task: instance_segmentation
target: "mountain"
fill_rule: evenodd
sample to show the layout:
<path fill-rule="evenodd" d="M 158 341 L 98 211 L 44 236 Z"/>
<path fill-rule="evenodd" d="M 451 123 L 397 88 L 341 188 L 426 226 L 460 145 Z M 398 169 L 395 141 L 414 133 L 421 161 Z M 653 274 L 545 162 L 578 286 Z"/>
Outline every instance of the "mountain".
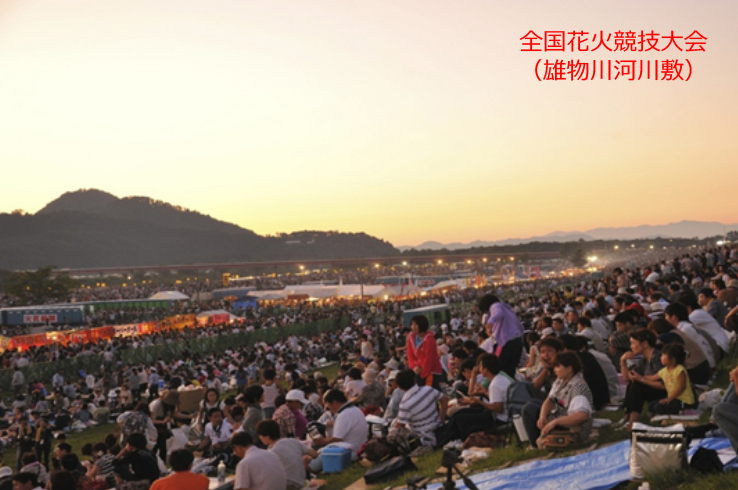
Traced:
<path fill-rule="evenodd" d="M 145 197 L 119 197 L 94 189 L 66 193 L 33 215 L 0 213 L 0 229 L 4 238 L 0 241 L 0 269 L 29 269 L 49 265 L 65 268 L 190 264 L 220 262 L 323 259 L 392 256 L 400 253 L 390 243 L 362 233 L 307 231 L 264 237 L 252 231 L 197 212 Z"/>
<path fill-rule="evenodd" d="M 557 231 L 541 236 L 536 236 L 528 238 L 518 238 L 493 241 L 474 241 L 466 244 L 457 242 L 444 244 L 436 241 L 428 241 L 416 246 L 402 246 L 397 248 L 404 251 L 412 249 L 421 250 L 440 250 L 445 248 L 449 250 L 506 245 L 514 245 L 535 242 L 567 242 L 583 240 L 587 241 L 598 240 L 624 240 L 658 238 L 702 238 L 722 235 L 730 231 L 738 230 L 738 224 L 723 224 L 718 222 L 684 221 L 662 225 L 643 225 L 632 227 L 616 227 L 591 229 L 583 232 L 569 232 Z"/>

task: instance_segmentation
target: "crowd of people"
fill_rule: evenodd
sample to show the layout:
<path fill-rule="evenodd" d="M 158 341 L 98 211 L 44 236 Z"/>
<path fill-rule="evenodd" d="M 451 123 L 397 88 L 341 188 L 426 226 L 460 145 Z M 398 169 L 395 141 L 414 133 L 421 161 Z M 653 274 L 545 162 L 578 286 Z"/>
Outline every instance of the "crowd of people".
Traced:
<path fill-rule="evenodd" d="M 234 489 L 298 489 L 321 471 L 334 449 L 345 451 L 354 461 L 362 457 L 375 461 L 380 439 L 419 456 L 443 446 L 495 441 L 493 435 L 518 415 L 523 423 L 517 437 L 537 447 L 585 442 L 592 436 L 595 413 L 610 404 L 625 408 L 617 429 L 628 430 L 646 408 L 652 414 L 675 414 L 698 408 L 698 390 L 709 384 L 714 371 L 733 348 L 738 316 L 738 247 L 726 245 L 631 267 L 617 267 L 601 276 L 558 287 L 539 282 L 501 289 L 470 289 L 429 298 L 279 313 L 276 319 L 261 311 L 251 312 L 261 328 L 279 328 L 285 317 L 295 319 L 350 317 L 348 327 L 314 336 L 289 335 L 271 344 L 263 342 L 207 355 L 185 352 L 180 359 L 130 366 L 119 363 L 115 351 L 210 335 L 226 335 L 245 328 L 257 328 L 255 323 L 173 331 L 72 348 L 75 356 L 96 349 L 104 354 L 101 370 L 66 380 L 61 371 L 50 380 L 13 380 L 14 402 L 7 409 L 7 436 L 0 440 L 15 452 L 9 476 L 20 485 L 45 486 L 53 490 L 118 487 L 168 489 L 188 481 L 188 488 L 206 489 L 209 481 L 189 474 L 221 462 L 235 472 Z M 733 369 L 727 394 L 714 409 L 713 422 L 738 450 L 738 369 Z M 65 431 L 116 421 L 105 441 L 78 450 L 90 460 L 83 462 L 63 438 Z M 452 305 L 449 322 L 416 314 L 406 326 L 402 314 L 405 309 L 441 301 Z M 332 380 L 323 375 L 325 362 L 338 363 L 338 375 Z M 30 356 L 13 353 L 7 366 L 23 375 L 18 362 Z M 53 362 L 57 354 L 40 349 L 31 360 Z M 508 403 L 513 392 L 524 398 L 515 414 Z M 203 398 L 195 405 L 185 403 L 194 390 Z M 52 451 L 53 434 L 62 435 Z"/>

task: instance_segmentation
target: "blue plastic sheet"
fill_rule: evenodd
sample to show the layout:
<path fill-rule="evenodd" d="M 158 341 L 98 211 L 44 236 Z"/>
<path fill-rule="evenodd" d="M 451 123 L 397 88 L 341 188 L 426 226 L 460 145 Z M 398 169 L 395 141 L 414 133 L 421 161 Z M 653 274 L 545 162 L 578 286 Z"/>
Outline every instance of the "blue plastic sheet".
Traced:
<path fill-rule="evenodd" d="M 623 482 L 631 479 L 629 464 L 630 441 L 625 441 L 615 445 L 579 455 L 565 458 L 537 461 L 506 469 L 481 473 L 470 477 L 481 490 L 608 490 Z M 725 464 L 726 469 L 738 467 L 738 461 L 727 438 L 710 438 L 693 441 L 688 451 L 689 459 L 700 446 L 718 451 Z M 437 490 L 442 488 L 442 484 L 428 485 L 428 490 Z M 460 479 L 456 483 L 459 490 L 468 490 Z"/>
<path fill-rule="evenodd" d="M 691 461 L 691 458 L 699 447 L 703 447 L 717 451 L 720 458 L 724 465 L 724 470 L 728 470 L 738 468 L 738 460 L 728 438 L 723 437 L 718 437 L 714 438 L 707 438 L 693 441 L 688 451 L 688 457 Z"/>
<path fill-rule="evenodd" d="M 629 464 L 630 440 L 615 445 L 575 456 L 557 459 L 537 461 L 506 469 L 482 473 L 472 476 L 472 481 L 482 490 L 568 490 L 572 489 L 585 490 L 608 490 L 620 483 L 631 479 Z M 435 490 L 441 488 L 442 484 L 429 485 L 428 490 Z M 468 489 L 459 479 L 456 483 L 458 489 Z"/>

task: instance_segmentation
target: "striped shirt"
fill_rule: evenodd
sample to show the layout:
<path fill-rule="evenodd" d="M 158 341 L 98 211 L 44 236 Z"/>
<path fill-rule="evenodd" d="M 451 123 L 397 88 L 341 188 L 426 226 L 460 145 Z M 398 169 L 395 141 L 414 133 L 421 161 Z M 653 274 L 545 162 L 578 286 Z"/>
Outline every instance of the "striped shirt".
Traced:
<path fill-rule="evenodd" d="M 440 426 L 441 424 L 437 403 L 443 395 L 434 388 L 427 386 L 414 386 L 405 393 L 400 403 L 399 408 L 398 421 L 406 426 L 412 432 L 419 435 L 423 444 L 434 446 L 436 442 L 434 430 Z"/>

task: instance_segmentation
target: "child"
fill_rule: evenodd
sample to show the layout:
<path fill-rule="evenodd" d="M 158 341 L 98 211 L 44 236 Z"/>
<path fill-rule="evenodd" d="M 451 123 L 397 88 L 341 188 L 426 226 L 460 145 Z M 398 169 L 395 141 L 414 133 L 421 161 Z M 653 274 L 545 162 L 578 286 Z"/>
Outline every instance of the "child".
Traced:
<path fill-rule="evenodd" d="M 275 405 L 275 399 L 280 393 L 279 387 L 277 385 L 275 380 L 276 374 L 275 370 L 271 369 L 267 369 L 263 371 L 264 383 L 262 387 L 264 391 L 264 396 L 261 404 L 263 411 L 264 418 L 270 419 L 274 413 L 276 408 Z"/>
<path fill-rule="evenodd" d="M 661 361 L 664 366 L 652 379 L 661 379 L 668 394 L 667 398 L 650 403 L 649 410 L 656 414 L 678 414 L 686 408 L 691 408 L 695 406 L 695 397 L 684 364 L 686 357 L 686 351 L 681 344 L 674 343 L 665 345 L 662 350 Z"/>

